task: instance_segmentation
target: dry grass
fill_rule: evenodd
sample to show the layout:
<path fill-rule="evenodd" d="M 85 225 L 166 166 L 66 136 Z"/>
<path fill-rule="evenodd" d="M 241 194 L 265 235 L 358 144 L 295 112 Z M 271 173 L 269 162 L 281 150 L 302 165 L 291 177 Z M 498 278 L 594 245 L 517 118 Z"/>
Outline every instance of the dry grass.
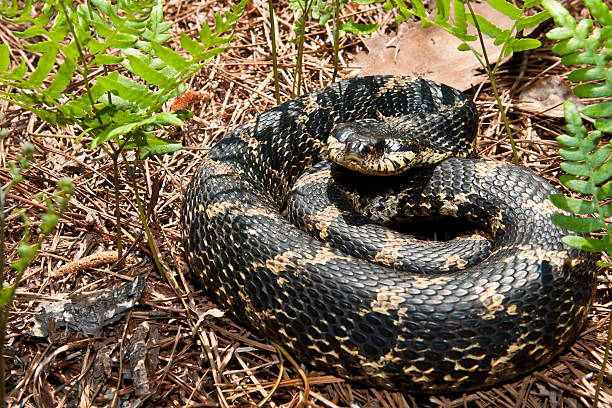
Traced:
<path fill-rule="evenodd" d="M 51 193 L 56 180 L 64 175 L 74 179 L 75 193 L 68 212 L 47 242 L 35 265 L 27 271 L 11 316 L 5 359 L 8 365 L 10 402 L 16 406 L 68 407 L 127 406 L 224 406 L 249 405 L 264 400 L 277 380 L 281 380 L 270 401 L 270 406 L 298 406 L 304 386 L 297 372 L 285 362 L 282 370 L 276 349 L 222 314 L 188 278 L 177 227 L 183 188 L 211 144 L 236 125 L 274 105 L 267 2 L 254 0 L 239 24 L 232 47 L 204 69 L 191 84 L 194 112 L 196 116 L 178 135 L 186 147 L 180 152 L 148 160 L 138 174 L 139 187 L 151 209 L 151 223 L 162 257 L 184 288 L 192 316 L 198 316 L 204 347 L 191 332 L 186 313 L 169 286 L 161 281 L 152 263 L 126 176 L 121 181 L 123 225 L 127 246 L 133 246 L 129 267 L 121 268 L 97 260 L 84 266 L 74 263 L 94 253 L 103 252 L 107 263 L 113 260 L 114 243 L 112 162 L 100 150 L 89 151 L 86 140 L 73 144 L 77 130 L 50 127 L 29 114 L 0 101 L 0 110 L 6 112 L 11 134 L 0 146 L 0 181 L 7 183 L 6 161 L 13 159 L 23 141 L 31 141 L 36 147 L 34 166 L 24 181 L 7 200 L 7 250 L 9 261 L 16 260 L 16 244 L 21 237 L 22 225 L 12 210 L 23 209 L 34 219 L 41 215 L 38 193 Z M 320 372 L 306 370 L 311 391 L 308 402 L 314 406 L 413 407 L 571 407 L 591 406 L 598 371 L 602 363 L 610 308 L 608 275 L 601 273 L 597 302 L 579 339 L 557 360 L 516 381 L 478 392 L 452 395 L 414 395 L 359 388 Z M 145 291 L 137 307 L 106 329 L 101 337 L 93 338 L 68 330 L 52 330 L 46 339 L 29 335 L 41 302 L 50 302 L 122 283 L 140 275 L 147 277 Z M 509 108 L 509 113 L 523 165 L 555 183 L 559 172 L 556 136 L 564 131 L 562 121 Z M 488 84 L 475 91 L 481 116 L 479 155 L 511 161 L 510 148 Z M 567 75 L 561 65 L 549 69 L 557 60 L 546 47 L 526 56 L 517 57 L 504 66 L 499 77 L 501 90 L 517 89 L 543 74 Z M 320 88 L 331 81 L 332 65 L 330 32 L 316 25 L 307 26 L 305 90 Z M 212 11 L 229 7 L 225 1 L 185 2 L 168 0 L 165 12 L 175 30 L 193 31 L 201 20 L 213 21 Z M 290 41 L 293 16 L 284 3 L 278 6 L 278 39 L 282 97 L 289 100 L 297 47 Z M 342 39 L 340 78 L 355 75 L 357 67 L 350 65 L 355 53 L 363 47 L 358 37 Z M 346 9 L 363 21 L 382 21 L 385 31 L 396 28 L 378 6 L 364 6 L 358 10 Z M 612 406 L 612 368 L 608 365 L 599 406 Z M 22 50 L 22 44 L 4 25 L 0 27 L 0 38 L 15 50 Z M 507 90 L 502 98 L 511 107 L 516 94 Z M 574 12 L 580 13 L 579 2 L 573 2 Z"/>

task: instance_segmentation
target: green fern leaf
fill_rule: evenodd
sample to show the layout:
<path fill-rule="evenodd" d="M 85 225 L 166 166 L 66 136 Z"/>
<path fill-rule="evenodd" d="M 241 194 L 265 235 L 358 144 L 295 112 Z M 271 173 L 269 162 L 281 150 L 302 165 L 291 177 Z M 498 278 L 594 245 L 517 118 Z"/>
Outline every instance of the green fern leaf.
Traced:
<path fill-rule="evenodd" d="M 612 197 L 612 180 L 603 184 L 600 188 L 596 198 L 597 199 L 601 201 L 606 200 Z"/>
<path fill-rule="evenodd" d="M 161 138 L 147 132 L 143 132 L 143 137 L 140 137 L 139 140 L 133 143 L 129 143 L 124 146 L 128 149 L 138 149 L 139 159 L 143 160 L 152 155 L 160 155 L 174 152 L 182 149 L 182 145 L 180 141 L 176 140 L 169 140 Z"/>
<path fill-rule="evenodd" d="M 559 151 L 560 156 L 567 160 L 574 161 L 581 161 L 586 159 L 586 153 L 580 149 L 570 149 L 560 148 Z"/>
<path fill-rule="evenodd" d="M 505 15 L 514 21 L 519 19 L 522 14 L 522 10 L 518 8 L 512 4 L 504 0 L 487 0 L 488 3 L 495 9 L 501 13 Z"/>
<path fill-rule="evenodd" d="M 566 187 L 573 191 L 586 195 L 594 193 L 592 186 L 589 182 L 583 179 L 570 175 L 564 174 L 559 177 L 560 182 Z"/>
<path fill-rule="evenodd" d="M 387 11 L 391 10 L 396 6 L 398 10 L 398 14 L 394 22 L 401 23 L 408 20 L 414 14 L 406 5 L 403 0 L 385 0 L 385 4 L 383 5 L 383 9 Z"/>
<path fill-rule="evenodd" d="M 435 22 L 438 24 L 442 24 L 447 22 L 450 16 L 450 0 L 438 0 L 436 7 L 436 15 Z"/>
<path fill-rule="evenodd" d="M 599 184 L 604 182 L 612 178 L 612 161 L 605 162 L 601 167 L 594 172 L 592 179 L 594 184 Z M 608 152 L 609 154 L 609 149 Z"/>
<path fill-rule="evenodd" d="M 28 68 L 23 59 L 24 58 L 20 58 L 20 63 L 12 71 L 8 71 L 3 74 L 2 78 L 7 85 L 12 86 L 18 87 L 21 82 L 22 82 L 28 71 Z"/>
<path fill-rule="evenodd" d="M 188 62 L 179 54 L 170 48 L 162 46 L 153 40 L 152 45 L 152 49 L 156 56 L 160 58 L 164 63 L 173 68 L 178 72 L 184 72 L 190 69 L 192 65 Z"/>
<path fill-rule="evenodd" d="M 570 38 L 573 34 L 573 29 L 568 27 L 556 27 L 548 32 L 547 34 L 547 38 L 558 41 L 560 40 L 564 40 Z"/>
<path fill-rule="evenodd" d="M 26 39 L 38 36 L 48 36 L 48 31 L 43 28 L 44 27 L 34 26 L 36 27 L 31 27 L 21 32 L 17 32 L 16 31 L 15 36 L 19 38 Z"/>
<path fill-rule="evenodd" d="M 47 78 L 54 67 L 55 61 L 58 53 L 58 49 L 49 47 L 43 54 L 39 59 L 35 70 L 31 74 L 27 81 L 22 82 L 22 86 L 30 89 L 37 88 L 41 87 L 43 81 Z"/>
<path fill-rule="evenodd" d="M 551 216 L 554 223 L 561 227 L 571 231 L 584 234 L 598 231 L 605 227 L 605 222 L 599 218 L 587 218 L 561 214 L 556 213 Z"/>
<path fill-rule="evenodd" d="M 508 41 L 508 48 L 513 52 L 520 52 L 535 49 L 541 46 L 541 42 L 539 40 L 530 38 L 513 38 Z"/>
<path fill-rule="evenodd" d="M 610 244 L 606 241 L 603 240 L 577 236 L 566 236 L 561 239 L 565 244 L 584 251 L 595 252 L 608 252 Z"/>
<path fill-rule="evenodd" d="M 612 145 L 608 144 L 598 149 L 593 153 L 587 155 L 587 161 L 589 165 L 593 168 L 597 168 L 603 165 L 610 155 L 610 153 L 612 150 Z M 596 180 L 595 182 L 597 185 L 598 183 Z"/>
<path fill-rule="evenodd" d="M 555 22 L 558 27 L 562 27 L 567 29 L 571 29 L 574 33 L 576 22 L 574 18 L 570 14 L 560 3 L 555 0 L 542 0 L 542 4 L 547 11 L 552 15 Z"/>
<path fill-rule="evenodd" d="M 184 32 L 180 32 L 180 43 L 183 49 L 189 53 L 192 57 L 197 58 L 206 48 L 196 41 L 187 36 Z M 210 29 L 207 30 L 210 31 Z"/>
<path fill-rule="evenodd" d="M 585 0 L 584 2 L 587 6 L 592 16 L 593 16 L 604 26 L 612 26 L 612 12 L 608 6 L 607 8 L 606 3 L 601 1 L 589 0 Z"/>
<path fill-rule="evenodd" d="M 595 128 L 598 130 L 603 132 L 612 133 L 612 119 L 600 119 L 595 122 Z"/>
<path fill-rule="evenodd" d="M 603 83 L 597 83 L 581 84 L 574 87 L 574 92 L 577 96 L 585 98 L 596 98 L 612 96 L 612 82 L 607 82 Z"/>
<path fill-rule="evenodd" d="M 455 25 L 453 33 L 455 35 L 459 34 L 460 35 L 467 35 L 467 22 L 464 3 L 463 4 L 463 0 L 454 0 L 453 7 Z"/>
<path fill-rule="evenodd" d="M 377 24 L 355 23 L 352 19 L 345 20 L 347 21 L 340 22 L 339 29 L 339 35 L 343 36 L 348 33 L 359 35 L 367 35 L 371 34 L 376 31 L 380 26 Z"/>
<path fill-rule="evenodd" d="M 488 20 L 484 17 L 478 14 L 475 14 L 477 23 L 483 34 L 495 39 L 502 37 L 504 31 Z M 468 14 L 467 17 L 468 21 L 474 25 L 476 25 L 474 21 L 472 16 Z"/>
<path fill-rule="evenodd" d="M 232 40 L 231 36 L 225 37 L 220 36 L 212 32 L 210 28 L 206 24 L 205 23 L 199 33 L 201 43 L 207 45 L 204 47 L 215 47 L 227 44 Z"/>
<path fill-rule="evenodd" d="M 105 76 L 99 76 L 97 80 L 107 91 L 115 94 L 127 101 L 133 102 L 138 105 L 153 106 L 156 101 L 155 95 L 149 92 L 145 86 L 131 79 L 119 74 L 115 71 Z"/>
<path fill-rule="evenodd" d="M 561 135 L 556 138 L 556 139 L 559 143 L 565 146 L 572 147 L 576 147 L 580 146 L 581 140 L 582 139 L 574 137 L 567 135 Z"/>
<path fill-rule="evenodd" d="M 584 67 L 573 71 L 568 75 L 568 79 L 573 82 L 585 82 L 590 81 L 601 80 L 606 78 L 606 70 L 601 67 Z"/>
<path fill-rule="evenodd" d="M 167 88 L 171 86 L 172 82 L 171 80 L 155 69 L 151 68 L 150 64 L 146 61 L 144 57 L 140 57 L 133 55 L 126 55 L 129 62 L 129 70 L 133 72 L 149 83 L 157 86 L 161 88 Z"/>
<path fill-rule="evenodd" d="M 48 89 L 49 94 L 52 98 L 56 99 L 60 99 L 62 97 L 62 93 L 67 87 L 70 83 L 76 69 L 76 66 L 74 62 L 68 59 L 66 59 L 59 67 L 55 77 Z"/>
<path fill-rule="evenodd" d="M 522 31 L 528 29 L 534 28 L 538 26 L 543 23 L 551 17 L 547 11 L 542 11 L 530 16 L 522 17 L 518 21 L 516 29 L 518 31 Z M 534 6 L 527 6 L 526 4 L 526 8 L 532 7 Z"/>
<path fill-rule="evenodd" d="M 7 44 L 6 43 L 2 43 L 1 45 L 0 43 L 0 73 L 8 70 L 10 63 L 10 52 Z"/>
<path fill-rule="evenodd" d="M 591 214 L 597 212 L 598 206 L 596 202 L 579 199 L 575 198 L 567 197 L 561 194 L 551 194 L 549 197 L 550 201 L 558 208 L 564 211 L 574 214 Z"/>
<path fill-rule="evenodd" d="M 423 20 L 427 20 L 427 13 L 423 3 L 419 0 L 411 0 L 411 2 L 414 12 L 415 15 L 419 17 Z"/>
<path fill-rule="evenodd" d="M 583 114 L 584 114 L 592 118 L 600 118 L 605 117 L 612 116 L 612 101 L 606 101 L 587 106 L 582 110 Z"/>
<path fill-rule="evenodd" d="M 580 162 L 564 162 L 560 164 L 560 168 L 567 173 L 578 176 L 589 177 L 591 174 L 592 169 L 584 163 Z"/>

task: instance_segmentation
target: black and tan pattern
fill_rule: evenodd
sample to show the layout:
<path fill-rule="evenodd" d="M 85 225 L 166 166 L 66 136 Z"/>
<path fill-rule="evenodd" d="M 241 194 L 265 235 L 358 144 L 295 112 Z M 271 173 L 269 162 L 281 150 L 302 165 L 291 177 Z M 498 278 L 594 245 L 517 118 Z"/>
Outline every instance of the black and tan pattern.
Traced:
<path fill-rule="evenodd" d="M 279 214 L 295 181 L 313 166 L 322 173 L 310 173 L 297 185 L 296 195 L 310 196 L 312 187 L 327 189 L 336 184 L 324 174 L 336 171 L 319 163 L 327 138 L 335 124 L 408 115 L 406 130 L 429 140 L 439 139 L 465 157 L 471 152 L 477 118 L 473 104 L 455 89 L 423 80 L 400 77 L 367 77 L 345 81 L 275 107 L 228 134 L 214 146 L 187 188 L 181 222 L 186 255 L 193 272 L 216 302 L 228 308 L 241 320 L 274 341 L 284 345 L 303 362 L 365 384 L 406 391 L 471 390 L 514 377 L 550 360 L 576 336 L 592 303 L 595 281 L 592 259 L 560 243 L 563 232 L 549 221 L 553 210 L 546 198 L 553 189 L 542 179 L 521 168 L 489 160 L 452 158 L 415 172 L 412 184 L 399 186 L 393 199 L 379 198 L 384 189 L 372 190 L 370 201 L 350 200 L 370 217 L 440 214 L 467 218 L 483 226 L 494 240 L 489 257 L 476 264 L 453 252 L 443 261 L 462 271 L 446 272 L 443 264 L 435 274 L 396 271 L 397 246 L 372 247 L 374 258 L 391 267 L 359 260 L 304 233 Z M 344 207 L 324 201 L 308 215 L 319 236 L 334 235 L 339 220 L 351 218 Z M 349 176 L 340 191 L 351 192 L 356 179 Z M 429 147 L 429 157 L 447 155 Z M 368 237 L 361 237 L 365 246 L 369 245 Z"/>

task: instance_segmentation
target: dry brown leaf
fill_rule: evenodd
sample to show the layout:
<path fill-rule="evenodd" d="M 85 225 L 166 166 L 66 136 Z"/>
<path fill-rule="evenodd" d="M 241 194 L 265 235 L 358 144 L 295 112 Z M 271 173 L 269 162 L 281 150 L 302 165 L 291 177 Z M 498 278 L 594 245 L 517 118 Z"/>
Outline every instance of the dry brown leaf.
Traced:
<path fill-rule="evenodd" d="M 97 337 L 101 336 L 104 327 L 117 321 L 138 302 L 145 286 L 145 278 L 139 275 L 131 282 L 117 285 L 97 291 L 79 295 L 65 301 L 41 304 L 41 310 L 35 317 L 35 324 L 30 334 L 37 337 L 46 337 L 49 332 L 49 322 L 59 328 L 68 327 L 78 332 Z"/>
<path fill-rule="evenodd" d="M 413 75 L 444 83 L 461 90 L 465 90 L 481 82 L 486 77 L 476 70 L 481 67 L 477 59 L 469 52 L 456 50 L 462 42 L 442 29 L 435 26 L 423 28 L 419 21 L 408 21 L 399 25 L 399 29 L 397 35 L 375 34 L 363 41 L 369 52 L 357 54 L 356 63 L 362 67 L 358 76 L 388 74 Z M 473 4 L 474 12 L 481 15 L 502 29 L 508 29 L 512 27 L 512 20 L 495 10 L 487 2 Z M 496 61 L 500 54 L 502 47 L 493 45 L 494 39 L 485 37 L 484 41 L 490 62 Z M 469 34 L 476 34 L 471 24 L 468 28 Z M 480 48 L 473 43 L 477 50 Z"/>
<path fill-rule="evenodd" d="M 572 100 L 580 109 L 583 105 L 578 97 L 574 95 L 569 85 L 561 78 L 557 76 L 551 76 L 540 79 L 526 87 L 520 94 L 516 106 L 521 109 L 527 111 L 542 114 L 551 117 L 564 117 L 563 103 L 567 100 Z"/>

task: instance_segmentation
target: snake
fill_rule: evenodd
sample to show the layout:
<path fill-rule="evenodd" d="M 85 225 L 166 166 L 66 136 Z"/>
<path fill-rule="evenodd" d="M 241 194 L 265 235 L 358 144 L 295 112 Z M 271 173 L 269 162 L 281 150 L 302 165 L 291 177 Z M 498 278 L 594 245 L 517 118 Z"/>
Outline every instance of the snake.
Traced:
<path fill-rule="evenodd" d="M 550 215 L 558 211 L 547 198 L 557 191 L 547 181 L 522 167 L 473 155 L 479 117 L 472 99 L 451 87 L 425 79 L 402 76 L 370 76 L 344 80 L 273 107 L 227 133 L 213 145 L 186 187 L 180 218 L 181 237 L 192 277 L 202 285 L 211 300 L 229 311 L 236 320 L 284 349 L 302 363 L 358 384 L 392 390 L 429 393 L 467 391 L 491 386 L 527 373 L 552 360 L 578 336 L 594 298 L 596 279 L 593 256 L 565 245 L 561 239 L 568 232 L 552 223 Z M 387 223 L 414 217 L 425 221 L 438 216 L 468 220 L 478 233 L 435 242 L 409 236 Z"/>

